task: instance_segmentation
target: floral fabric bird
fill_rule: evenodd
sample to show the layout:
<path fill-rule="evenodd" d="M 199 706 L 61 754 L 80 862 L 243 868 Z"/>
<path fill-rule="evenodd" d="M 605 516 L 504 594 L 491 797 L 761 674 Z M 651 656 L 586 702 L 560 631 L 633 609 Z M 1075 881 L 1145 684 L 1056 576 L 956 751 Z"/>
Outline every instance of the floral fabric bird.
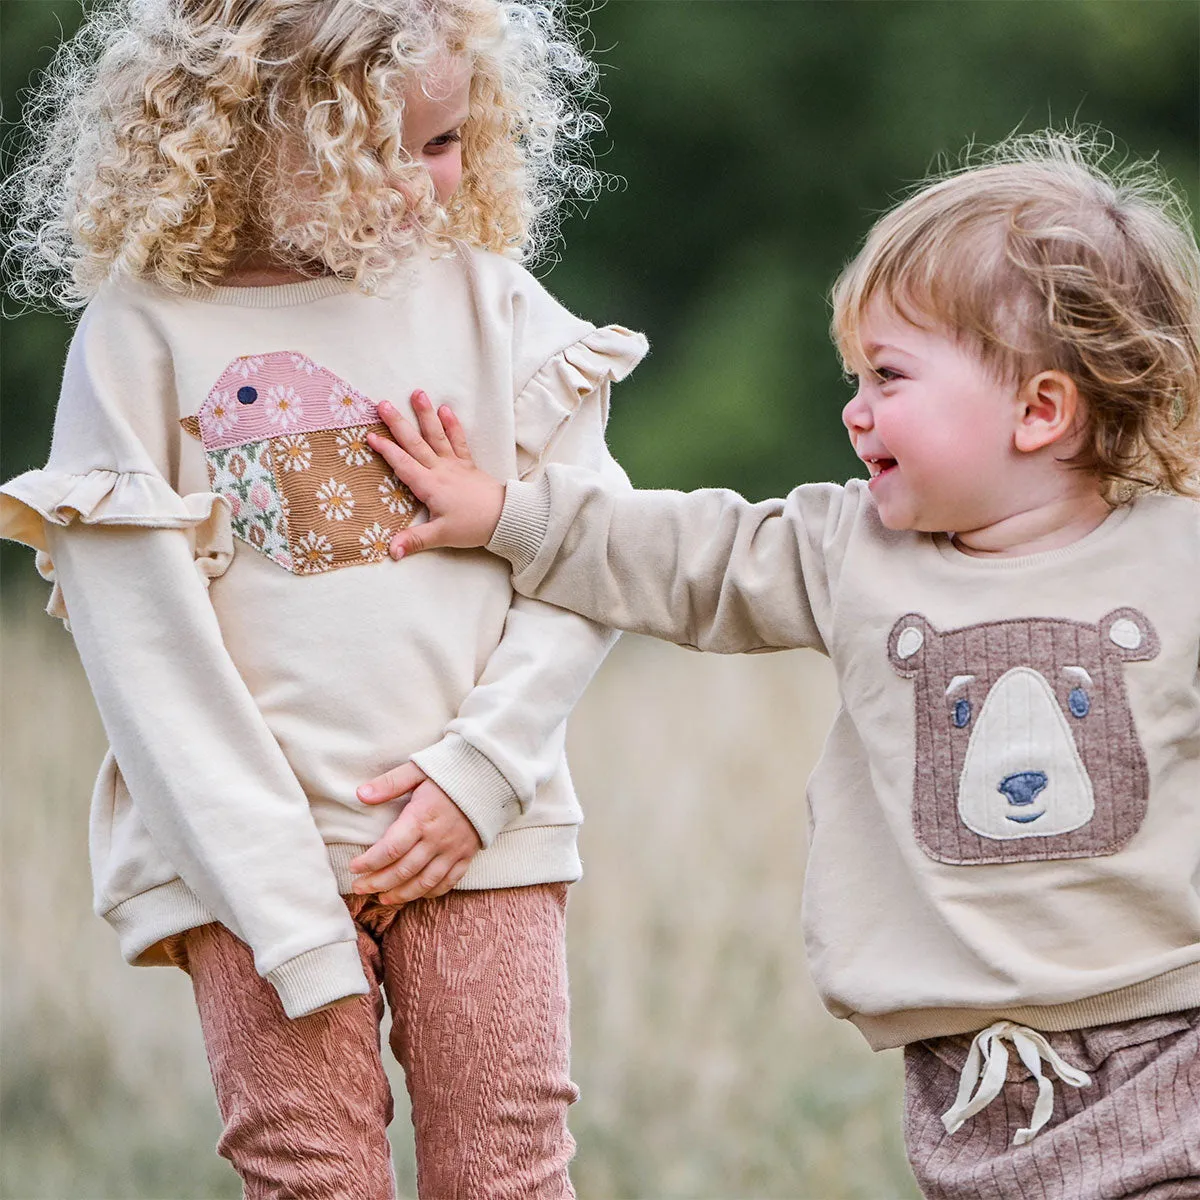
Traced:
<path fill-rule="evenodd" d="M 299 575 L 383 560 L 392 534 L 412 523 L 420 511 L 419 503 L 367 443 L 368 432 L 386 433 L 371 400 L 303 354 L 281 351 L 240 357 L 227 366 L 197 413 L 180 421 L 185 429 L 203 442 L 211 487 L 230 504 L 233 534 L 281 566 Z"/>

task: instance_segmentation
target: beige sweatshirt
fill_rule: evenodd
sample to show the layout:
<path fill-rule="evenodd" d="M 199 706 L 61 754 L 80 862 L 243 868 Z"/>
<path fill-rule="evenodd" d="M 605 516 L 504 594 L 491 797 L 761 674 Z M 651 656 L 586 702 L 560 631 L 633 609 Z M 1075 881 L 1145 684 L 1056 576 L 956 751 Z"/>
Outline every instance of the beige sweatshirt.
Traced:
<path fill-rule="evenodd" d="M 484 843 L 459 887 L 484 889 L 578 878 L 576 839 L 581 816 L 564 757 L 564 720 L 613 640 L 606 628 L 513 593 L 505 566 L 484 552 L 429 554 L 404 571 L 385 556 L 389 533 L 424 515 L 364 439 L 383 398 L 405 411 L 416 386 L 457 408 L 481 463 L 499 474 L 528 476 L 551 460 L 578 464 L 626 486 L 603 441 L 609 387 L 645 353 L 645 339 L 616 326 L 598 329 L 563 310 L 527 272 L 504 258 L 464 248 L 456 256 L 415 260 L 395 298 L 366 297 L 334 278 L 273 287 L 202 289 L 181 298 L 143 281 L 106 285 L 85 311 L 68 354 L 49 464 L 0 488 L 0 534 L 36 547 L 41 574 L 56 581 L 49 611 L 69 619 L 112 746 L 93 794 L 90 843 L 97 910 L 116 928 L 129 961 L 158 962 L 164 936 L 216 918 L 246 941 L 292 1017 L 366 989 L 351 923 L 339 895 L 352 887 L 347 863 L 395 820 L 400 803 L 367 808 L 354 797 L 358 784 L 411 758 L 466 812 Z"/>
<path fill-rule="evenodd" d="M 512 482 L 490 549 L 511 559 L 516 589 L 616 627 L 723 654 L 809 646 L 832 657 L 843 702 L 808 788 L 812 837 L 805 886 L 805 933 L 814 981 L 832 1014 L 852 1020 L 876 1049 L 979 1029 L 1004 1018 L 1045 1030 L 1064 1030 L 1200 1006 L 1200 504 L 1156 495 L 1115 510 L 1097 530 L 1066 548 L 1026 557 L 986 560 L 964 555 L 946 537 L 887 531 L 863 483 L 801 486 L 784 499 L 752 504 L 732 492 L 617 492 L 589 473 L 553 465 L 539 481 Z"/>

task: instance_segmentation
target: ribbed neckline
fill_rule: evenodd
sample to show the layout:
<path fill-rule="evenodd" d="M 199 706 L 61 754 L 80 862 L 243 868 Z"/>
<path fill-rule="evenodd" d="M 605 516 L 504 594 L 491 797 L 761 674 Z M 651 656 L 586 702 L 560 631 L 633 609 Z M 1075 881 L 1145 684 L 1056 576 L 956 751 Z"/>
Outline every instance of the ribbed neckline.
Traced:
<path fill-rule="evenodd" d="M 185 294 L 188 299 L 208 303 L 260 309 L 289 307 L 356 290 L 353 283 L 334 275 L 326 275 L 303 281 L 273 285 L 236 287 L 232 286 L 207 286 L 193 285 Z"/>
<path fill-rule="evenodd" d="M 1117 507 L 1095 528 L 1081 538 L 1063 547 L 1024 556 L 985 558 L 967 554 L 956 548 L 949 534 L 933 534 L 934 545 L 945 560 L 967 570 L 998 571 L 1011 571 L 1061 563 L 1092 550 L 1097 544 L 1112 535 L 1130 516 L 1134 506 L 1132 501 Z"/>

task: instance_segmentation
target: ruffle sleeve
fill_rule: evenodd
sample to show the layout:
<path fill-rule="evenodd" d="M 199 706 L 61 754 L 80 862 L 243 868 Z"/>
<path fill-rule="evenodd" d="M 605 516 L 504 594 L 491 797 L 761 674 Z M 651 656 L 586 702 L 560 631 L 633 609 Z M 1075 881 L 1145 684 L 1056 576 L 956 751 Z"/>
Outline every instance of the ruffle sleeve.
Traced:
<path fill-rule="evenodd" d="M 616 325 L 596 329 L 552 356 L 536 371 L 517 397 L 515 408 L 515 425 L 519 474 L 523 479 L 541 464 L 556 435 L 590 395 L 598 393 L 606 421 L 609 385 L 625 378 L 648 352 L 648 343 L 643 335 Z"/>
<path fill-rule="evenodd" d="M 100 469 L 74 474 L 49 467 L 20 474 L 0 487 L 0 536 L 34 548 L 38 573 L 54 585 L 46 612 L 66 621 L 67 615 L 46 540 L 46 523 L 66 528 L 75 521 L 90 525 L 126 526 L 187 531 L 197 569 L 206 581 L 222 575 L 233 558 L 233 546 L 228 507 L 223 498 L 213 493 L 195 493 L 180 497 L 160 476 L 146 472 L 122 472 Z"/>

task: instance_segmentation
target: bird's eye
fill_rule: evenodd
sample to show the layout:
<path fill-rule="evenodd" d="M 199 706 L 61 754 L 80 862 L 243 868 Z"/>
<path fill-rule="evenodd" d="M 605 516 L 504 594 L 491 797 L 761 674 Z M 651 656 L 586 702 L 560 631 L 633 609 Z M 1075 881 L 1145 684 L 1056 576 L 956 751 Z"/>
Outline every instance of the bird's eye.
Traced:
<path fill-rule="evenodd" d="M 249 386 L 242 386 L 237 393 L 237 398 L 240 403 L 244 405 L 248 405 L 254 403 L 258 396 L 257 390 Z"/>
<path fill-rule="evenodd" d="M 958 728 L 963 728 L 968 724 L 971 718 L 971 706 L 970 701 L 964 698 L 960 698 L 954 705 L 952 717 L 954 725 Z"/>
<path fill-rule="evenodd" d="M 1090 699 L 1084 688 L 1076 687 L 1071 690 L 1068 696 L 1068 706 L 1072 715 L 1079 719 L 1086 717 L 1090 711 Z"/>

